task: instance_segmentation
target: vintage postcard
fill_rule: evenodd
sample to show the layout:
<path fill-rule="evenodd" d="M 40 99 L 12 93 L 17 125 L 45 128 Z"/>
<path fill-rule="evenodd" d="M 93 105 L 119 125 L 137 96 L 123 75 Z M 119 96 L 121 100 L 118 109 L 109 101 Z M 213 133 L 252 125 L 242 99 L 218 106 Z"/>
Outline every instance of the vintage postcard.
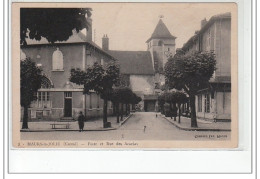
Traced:
<path fill-rule="evenodd" d="M 11 71 L 12 75 L 12 118 L 10 122 L 13 148 L 75 148 L 142 149 L 209 148 L 213 149 L 238 147 L 238 29 L 237 3 L 229 3 L 119 3 L 24 3 L 12 2 L 11 17 L 12 61 Z"/>

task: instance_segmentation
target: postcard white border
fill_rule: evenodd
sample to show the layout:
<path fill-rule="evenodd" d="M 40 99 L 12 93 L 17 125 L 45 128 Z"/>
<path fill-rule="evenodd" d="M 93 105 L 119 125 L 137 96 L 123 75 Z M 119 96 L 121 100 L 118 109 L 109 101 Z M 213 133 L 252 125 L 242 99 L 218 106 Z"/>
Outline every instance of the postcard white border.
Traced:
<path fill-rule="evenodd" d="M 251 55 L 251 1 L 236 0 L 238 1 L 231 1 L 238 3 L 239 35 L 239 44 L 243 44 L 243 47 L 239 46 L 239 101 L 243 101 L 244 107 L 239 106 L 239 121 L 239 146 L 238 150 L 188 151 L 111 151 L 106 150 L 96 151 L 75 150 L 53 149 L 35 150 L 31 149 L 23 150 L 11 150 L 7 149 L 9 156 L 9 164 L 8 168 L 10 173 L 32 173 L 35 171 L 46 173 L 57 173 L 67 171 L 71 171 L 77 173 L 85 172 L 83 173 L 128 173 L 132 172 L 137 173 L 152 173 L 154 172 L 163 173 L 246 173 L 251 172 L 251 140 L 252 142 L 251 133 L 251 126 L 252 124 L 250 119 L 251 115 L 251 98 L 248 97 L 251 92 L 251 61 L 248 60 Z M 5 116 L 5 137 L 9 135 L 7 125 L 8 116 Z M 61 165 L 60 161 L 64 161 L 64 156 L 67 156 L 66 163 L 75 165 L 72 167 L 63 163 Z M 6 81 L 11 79 L 6 78 L 10 75 L 10 62 L 9 64 L 9 74 L 5 71 Z M 9 47 L 9 62 L 11 58 L 10 47 Z M 11 8 L 9 0 L 9 13 Z M 179 1 L 166 1 L 169 2 L 181 2 Z M 216 2 L 228 2 L 226 1 L 213 1 Z M 181 161 L 189 161 L 187 166 L 187 162 L 178 162 Z M 188 1 L 191 2 L 202 2 L 200 1 Z M 9 85 L 9 95 L 11 89 Z M 226 165 L 223 161 L 228 161 Z M 202 1 L 205 2 L 214 2 L 212 1 Z M 9 41 L 11 41 L 9 33 Z"/>

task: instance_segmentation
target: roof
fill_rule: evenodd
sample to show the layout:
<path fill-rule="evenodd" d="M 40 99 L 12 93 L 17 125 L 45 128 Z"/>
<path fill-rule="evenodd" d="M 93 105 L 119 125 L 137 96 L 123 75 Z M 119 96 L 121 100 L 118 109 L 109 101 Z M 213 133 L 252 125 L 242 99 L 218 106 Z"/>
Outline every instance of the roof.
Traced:
<path fill-rule="evenodd" d="M 184 50 L 184 51 L 188 48 L 193 44 L 195 43 L 199 36 L 201 34 L 206 30 L 216 21 L 222 19 L 229 19 L 231 18 L 231 14 L 230 12 L 226 12 L 228 13 L 219 14 L 211 17 L 209 21 L 202 27 L 200 31 L 196 32 L 196 34 L 194 35 L 183 45 L 182 50 Z"/>
<path fill-rule="evenodd" d="M 176 37 L 172 35 L 162 20 L 163 19 L 160 19 L 154 31 L 151 36 L 146 42 L 146 43 L 150 41 L 152 39 L 176 39 Z"/>
<path fill-rule="evenodd" d="M 68 40 L 64 41 L 58 41 L 53 44 L 76 44 L 81 43 L 92 46 L 93 47 L 98 50 L 102 53 L 108 56 L 114 58 L 110 54 L 105 51 L 95 43 L 92 41 L 87 41 L 86 35 L 85 35 L 81 32 L 78 33 L 74 32 L 69 38 Z M 42 37 L 40 41 L 33 39 L 26 38 L 27 45 L 23 45 L 24 47 L 28 46 L 41 45 L 51 45 L 51 43 L 47 41 L 47 39 L 43 37 Z"/>
<path fill-rule="evenodd" d="M 120 65 L 120 69 L 122 74 L 143 75 L 153 75 L 154 73 L 152 62 L 151 55 L 149 51 L 120 51 L 108 50 L 109 54 L 118 60 L 118 61 Z"/>

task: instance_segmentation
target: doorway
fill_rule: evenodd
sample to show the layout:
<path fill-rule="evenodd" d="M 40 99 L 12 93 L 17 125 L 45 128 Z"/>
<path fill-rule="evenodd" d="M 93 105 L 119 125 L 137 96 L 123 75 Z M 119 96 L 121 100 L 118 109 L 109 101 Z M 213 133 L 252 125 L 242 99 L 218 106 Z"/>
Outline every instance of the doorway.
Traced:
<path fill-rule="evenodd" d="M 64 117 L 72 117 L 72 92 L 65 92 L 64 95 Z"/>
<path fill-rule="evenodd" d="M 156 101 L 154 100 L 145 100 L 144 103 L 144 108 L 145 112 L 154 112 L 155 110 L 155 105 Z"/>

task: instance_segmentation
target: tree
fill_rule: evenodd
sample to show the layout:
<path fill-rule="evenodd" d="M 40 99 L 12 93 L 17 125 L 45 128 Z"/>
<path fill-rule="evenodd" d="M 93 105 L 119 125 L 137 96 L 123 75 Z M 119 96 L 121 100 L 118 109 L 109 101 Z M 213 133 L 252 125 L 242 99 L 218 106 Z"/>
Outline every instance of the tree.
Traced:
<path fill-rule="evenodd" d="M 174 117 L 174 121 L 176 121 L 177 113 L 177 109 L 176 105 L 177 101 L 176 97 L 175 92 L 164 92 L 164 101 L 168 103 L 169 105 L 169 109 L 168 109 L 169 111 L 166 110 L 166 113 L 170 113 L 166 115 L 172 117 L 170 118 Z M 167 107 L 167 104 L 166 105 Z"/>
<path fill-rule="evenodd" d="M 121 121 L 123 118 L 123 106 L 125 103 L 126 107 L 126 115 L 129 114 L 130 110 L 129 112 L 127 105 L 132 104 L 138 104 L 142 99 L 139 97 L 134 93 L 133 93 L 131 89 L 127 87 L 122 87 L 122 86 L 113 89 L 113 94 L 111 98 L 111 101 L 115 104 L 116 108 L 117 118 L 117 123 L 119 123 L 119 117 L 121 114 Z M 121 104 L 121 111 L 119 111 L 119 104 Z"/>
<path fill-rule="evenodd" d="M 76 30 L 78 32 L 84 28 L 88 29 L 90 25 L 89 21 L 86 20 L 86 15 L 91 18 L 91 8 L 20 8 L 20 24 L 21 22 L 20 31 L 20 45 L 26 45 L 26 41 L 25 39 L 29 37 L 31 39 L 41 40 L 42 37 L 46 38 L 51 44 L 57 41 L 64 41 L 68 39 L 72 34 L 72 30 Z"/>
<path fill-rule="evenodd" d="M 117 123 L 121 122 L 120 121 L 120 115 L 119 106 L 122 100 L 123 96 L 122 92 L 120 91 L 122 91 L 122 87 L 118 87 L 114 89 L 113 88 L 113 93 L 110 98 L 110 100 L 114 103 L 117 119 Z"/>
<path fill-rule="evenodd" d="M 158 98 L 158 104 L 160 108 L 160 112 L 163 114 L 165 114 L 164 106 L 165 102 L 165 93 L 163 93 L 159 95 Z"/>
<path fill-rule="evenodd" d="M 197 127 L 196 111 L 195 106 L 195 96 L 199 90 L 209 85 L 209 80 L 212 76 L 216 68 L 216 62 L 214 53 L 210 52 L 196 52 L 192 54 L 188 55 L 183 55 L 183 52 L 179 51 L 174 57 L 169 59 L 165 66 L 165 77 L 167 85 L 171 88 L 175 88 L 180 90 L 182 89 L 189 95 L 191 111 L 191 127 Z"/>
<path fill-rule="evenodd" d="M 180 123 L 181 108 L 181 104 L 185 103 L 186 101 L 187 103 L 187 98 L 186 94 L 182 92 L 176 91 L 177 92 L 172 92 L 172 97 L 173 99 L 176 103 L 178 107 L 179 112 L 178 119 L 178 123 Z"/>
<path fill-rule="evenodd" d="M 79 85 L 84 85 L 84 89 L 83 94 L 88 94 L 93 90 L 98 94 L 100 94 L 102 99 L 104 100 L 103 107 L 103 127 L 105 128 L 110 127 L 107 125 L 109 125 L 107 121 L 107 105 L 109 98 L 110 97 L 112 93 L 113 87 L 116 83 L 118 83 L 120 71 L 119 72 L 119 67 L 118 65 L 114 63 L 110 63 L 105 67 L 104 67 L 96 62 L 93 66 L 88 68 L 85 72 L 80 69 L 71 69 L 71 72 L 70 81 Z"/>
<path fill-rule="evenodd" d="M 142 101 L 142 98 L 138 96 L 134 93 L 132 94 L 131 103 L 133 105 L 135 105 Z"/>
<path fill-rule="evenodd" d="M 29 58 L 27 58 L 25 59 L 20 61 L 20 103 L 21 105 L 24 109 L 23 120 L 22 129 L 28 129 L 28 109 L 32 101 L 35 100 L 35 96 L 34 95 L 38 90 L 41 86 L 42 79 L 41 70 L 41 69 L 37 67 L 33 61 Z"/>

